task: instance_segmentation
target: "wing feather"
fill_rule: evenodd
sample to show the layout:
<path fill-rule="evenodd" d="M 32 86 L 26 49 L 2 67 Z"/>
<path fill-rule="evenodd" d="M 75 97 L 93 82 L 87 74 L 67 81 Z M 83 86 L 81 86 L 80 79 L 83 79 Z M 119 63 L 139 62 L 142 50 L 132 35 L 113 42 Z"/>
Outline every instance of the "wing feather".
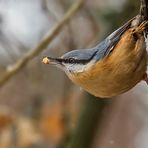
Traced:
<path fill-rule="evenodd" d="M 119 41 L 124 32 L 128 31 L 126 30 L 130 28 L 132 23 L 135 18 L 135 17 L 129 21 L 122 26 L 118 29 L 115 31 L 110 35 L 103 41 L 96 46 L 95 48 L 97 48 L 98 52 L 97 52 L 95 57 L 97 61 L 98 60 L 99 60 L 105 57 L 111 53 L 111 52 L 117 44 Z"/>

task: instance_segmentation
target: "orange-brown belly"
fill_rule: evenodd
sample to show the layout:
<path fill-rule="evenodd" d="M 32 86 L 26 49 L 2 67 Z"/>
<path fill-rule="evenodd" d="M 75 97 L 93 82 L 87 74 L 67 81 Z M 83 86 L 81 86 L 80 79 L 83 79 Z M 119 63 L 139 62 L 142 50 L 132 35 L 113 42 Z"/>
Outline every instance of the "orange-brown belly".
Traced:
<path fill-rule="evenodd" d="M 110 55 L 92 66 L 90 69 L 83 72 L 82 73 L 71 76 L 70 77 L 71 80 L 78 85 L 83 88 L 87 91 L 95 96 L 100 97 L 111 97 L 119 95 L 129 90 L 142 80 L 146 72 L 147 64 L 147 56 L 145 43 L 144 38 L 141 34 L 136 42 L 132 34 L 131 29 L 124 34 L 122 38 L 113 51 Z"/>
<path fill-rule="evenodd" d="M 144 75 L 145 75 L 147 62 L 147 58 L 143 57 L 138 66 L 138 67 L 135 68 L 136 65 L 135 64 L 131 62 L 127 63 L 129 65 L 116 63 L 119 64 L 114 67 L 106 68 L 107 69 L 102 69 L 102 71 L 97 71 L 99 72 L 95 74 L 91 73 L 87 74 L 86 73 L 76 78 L 75 77 L 71 78 L 74 83 L 75 83 L 93 95 L 99 97 L 111 97 L 119 95 L 131 89 L 132 88 L 143 79 Z"/>

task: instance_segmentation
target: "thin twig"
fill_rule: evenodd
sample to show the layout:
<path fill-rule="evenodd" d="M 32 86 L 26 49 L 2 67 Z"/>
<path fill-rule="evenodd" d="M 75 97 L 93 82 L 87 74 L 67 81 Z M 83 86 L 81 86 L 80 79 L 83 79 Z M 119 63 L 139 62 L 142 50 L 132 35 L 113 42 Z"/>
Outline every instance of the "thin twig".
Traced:
<path fill-rule="evenodd" d="M 26 54 L 19 60 L 13 65 L 9 66 L 7 70 L 4 74 L 4 75 L 0 77 L 0 87 L 1 87 L 14 75 L 24 67 L 28 62 L 39 54 L 44 50 L 46 49 L 46 48 L 49 44 L 57 35 L 62 29 L 65 25 L 79 9 L 82 5 L 84 1 L 85 0 L 77 0 L 71 7 L 69 10 L 59 22 L 50 30 L 37 47 L 32 50 L 31 50 Z"/>

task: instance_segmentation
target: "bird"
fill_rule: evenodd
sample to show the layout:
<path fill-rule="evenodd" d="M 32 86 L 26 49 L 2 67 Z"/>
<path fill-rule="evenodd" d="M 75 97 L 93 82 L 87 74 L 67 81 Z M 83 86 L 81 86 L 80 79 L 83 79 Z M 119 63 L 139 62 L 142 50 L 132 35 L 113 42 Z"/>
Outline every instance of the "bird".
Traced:
<path fill-rule="evenodd" d="M 56 58 L 47 56 L 43 58 L 42 62 L 45 64 L 51 64 L 56 66 L 64 71 L 71 81 L 91 94 L 97 97 L 104 98 L 109 98 L 113 97 L 118 96 L 128 91 L 134 87 L 143 80 L 148 84 L 148 77 L 146 72 L 147 70 L 147 62 L 146 39 L 148 31 L 148 0 L 140 0 L 140 10 L 138 14 L 127 22 L 126 23 L 103 40 L 94 47 L 86 49 L 81 49 L 73 50 L 64 54 L 63 56 Z"/>

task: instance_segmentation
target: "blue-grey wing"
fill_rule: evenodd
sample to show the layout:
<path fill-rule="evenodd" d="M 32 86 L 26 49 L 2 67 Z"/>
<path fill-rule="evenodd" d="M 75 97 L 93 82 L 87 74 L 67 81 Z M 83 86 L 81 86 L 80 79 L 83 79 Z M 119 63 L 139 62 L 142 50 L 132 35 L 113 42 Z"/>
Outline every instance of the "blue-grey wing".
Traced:
<path fill-rule="evenodd" d="M 126 30 L 130 28 L 132 23 L 135 18 L 132 19 L 125 24 L 115 31 L 104 40 L 95 47 L 98 51 L 96 54 L 95 58 L 97 59 L 95 60 L 99 60 L 105 57 L 110 54 L 110 53 L 115 46 L 116 46 L 124 32 L 128 31 Z"/>
<path fill-rule="evenodd" d="M 67 58 L 72 58 L 70 57 L 80 60 L 84 60 L 89 61 L 89 59 L 93 59 L 92 58 L 96 60 L 97 61 L 103 58 L 108 55 L 111 51 L 111 49 L 113 49 L 116 45 L 120 39 L 120 38 L 125 31 L 132 26 L 131 25 L 131 24 L 134 18 L 133 19 L 129 21 L 121 27 L 115 31 L 104 40 L 95 47 L 93 48 L 88 49 L 84 49 L 74 50 L 67 53 L 62 56 L 62 58 L 66 59 Z"/>

